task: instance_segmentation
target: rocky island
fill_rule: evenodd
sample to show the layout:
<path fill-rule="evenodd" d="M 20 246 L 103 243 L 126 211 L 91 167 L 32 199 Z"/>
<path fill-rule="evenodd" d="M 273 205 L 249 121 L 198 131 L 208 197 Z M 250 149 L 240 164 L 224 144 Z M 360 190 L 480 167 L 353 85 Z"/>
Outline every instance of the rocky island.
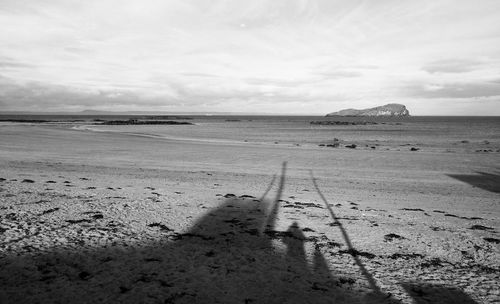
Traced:
<path fill-rule="evenodd" d="M 333 112 L 326 115 L 327 117 L 332 116 L 384 116 L 405 117 L 410 116 L 409 111 L 407 110 L 405 105 L 392 103 L 394 104 L 388 104 L 372 108 L 359 110 L 357 109 L 345 109 L 337 112 Z"/>

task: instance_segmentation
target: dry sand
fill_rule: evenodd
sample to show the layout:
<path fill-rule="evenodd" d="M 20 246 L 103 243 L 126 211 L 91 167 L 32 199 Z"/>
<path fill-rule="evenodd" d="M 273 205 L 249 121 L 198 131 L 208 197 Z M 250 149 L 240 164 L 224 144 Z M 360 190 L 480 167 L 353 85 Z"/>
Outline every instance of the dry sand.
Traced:
<path fill-rule="evenodd" d="M 500 303 L 499 269 L 500 179 L 498 172 L 499 154 L 390 151 L 377 150 L 325 149 L 317 147 L 174 141 L 119 134 L 96 133 L 60 126 L 5 124 L 0 129 L 0 303 L 92 303 L 107 302 L 152 303 Z"/>

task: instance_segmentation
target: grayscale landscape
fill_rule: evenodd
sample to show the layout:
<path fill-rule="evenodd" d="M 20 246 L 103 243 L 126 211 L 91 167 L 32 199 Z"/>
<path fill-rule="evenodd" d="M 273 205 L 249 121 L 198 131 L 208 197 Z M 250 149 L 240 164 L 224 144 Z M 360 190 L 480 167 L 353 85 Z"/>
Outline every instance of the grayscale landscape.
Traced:
<path fill-rule="evenodd" d="M 0 3 L 0 237 L 0 303 L 500 303 L 500 46 L 499 33 L 500 7 L 496 2 L 434 1 L 412 2 L 372 1 L 164 1 L 19 2 L 10 0 Z"/>

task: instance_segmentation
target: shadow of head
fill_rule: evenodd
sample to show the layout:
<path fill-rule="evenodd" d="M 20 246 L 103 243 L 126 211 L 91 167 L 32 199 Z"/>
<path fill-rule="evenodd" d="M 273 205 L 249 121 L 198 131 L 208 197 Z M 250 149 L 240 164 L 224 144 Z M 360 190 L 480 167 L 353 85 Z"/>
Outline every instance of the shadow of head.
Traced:
<path fill-rule="evenodd" d="M 451 287 L 442 285 L 426 284 L 410 283 L 403 283 L 402 286 L 412 298 L 416 304 L 427 304 L 431 303 L 452 304 L 478 304 L 472 298 L 459 289 L 455 287 Z"/>
<path fill-rule="evenodd" d="M 500 193 L 500 175 L 482 172 L 477 172 L 477 174 L 469 174 L 471 175 L 463 174 L 448 174 L 448 176 L 469 184 L 476 187 L 489 191 L 497 193 Z"/>

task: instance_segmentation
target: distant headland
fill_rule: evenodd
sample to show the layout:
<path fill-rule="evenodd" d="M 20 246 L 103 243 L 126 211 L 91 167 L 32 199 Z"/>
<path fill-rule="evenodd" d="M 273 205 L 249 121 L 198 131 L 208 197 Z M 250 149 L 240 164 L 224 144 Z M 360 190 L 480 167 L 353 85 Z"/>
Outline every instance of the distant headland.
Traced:
<path fill-rule="evenodd" d="M 382 116 L 401 117 L 405 117 L 410 116 L 409 111 L 407 110 L 405 105 L 392 103 L 394 104 L 388 104 L 372 108 L 359 110 L 357 109 L 345 109 L 337 112 L 333 112 L 326 115 L 327 117 L 332 116 Z"/>

